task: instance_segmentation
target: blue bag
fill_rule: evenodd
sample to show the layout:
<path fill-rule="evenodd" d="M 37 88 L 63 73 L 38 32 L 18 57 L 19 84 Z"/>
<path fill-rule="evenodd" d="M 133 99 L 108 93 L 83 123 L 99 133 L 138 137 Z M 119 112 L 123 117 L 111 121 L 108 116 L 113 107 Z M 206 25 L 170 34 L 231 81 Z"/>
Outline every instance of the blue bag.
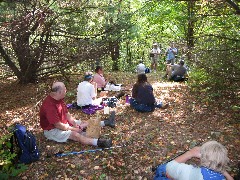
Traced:
<path fill-rule="evenodd" d="M 145 71 L 145 73 L 150 73 L 150 69 L 148 68 L 146 68 Z"/>
<path fill-rule="evenodd" d="M 20 124 L 16 124 L 14 128 L 14 133 L 13 138 L 15 138 L 16 145 L 17 145 L 19 149 L 20 149 L 18 154 L 19 162 L 22 163 L 28 164 L 33 162 L 39 160 L 40 154 L 39 156 L 39 151 L 36 144 L 36 139 L 32 132 L 28 131 L 25 126 L 24 126 Z M 12 146 L 12 150 L 13 152 L 13 148 Z M 12 145 L 13 147 L 13 142 Z"/>
<path fill-rule="evenodd" d="M 171 179 L 167 178 L 166 173 L 166 167 L 167 163 L 165 163 L 160 165 L 159 165 L 156 170 L 154 178 L 154 180 L 169 180 Z"/>

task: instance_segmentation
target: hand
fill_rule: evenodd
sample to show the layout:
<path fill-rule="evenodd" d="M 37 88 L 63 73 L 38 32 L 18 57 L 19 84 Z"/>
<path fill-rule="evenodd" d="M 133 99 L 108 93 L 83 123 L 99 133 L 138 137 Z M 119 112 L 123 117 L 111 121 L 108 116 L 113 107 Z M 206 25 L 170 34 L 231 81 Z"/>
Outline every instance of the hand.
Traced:
<path fill-rule="evenodd" d="M 80 125 L 79 124 L 79 128 L 83 129 L 82 130 L 88 126 L 88 122 L 82 121 Z"/>
<path fill-rule="evenodd" d="M 190 150 L 188 151 L 191 153 L 192 157 L 200 158 L 201 156 L 200 151 L 200 147 L 195 147 Z"/>

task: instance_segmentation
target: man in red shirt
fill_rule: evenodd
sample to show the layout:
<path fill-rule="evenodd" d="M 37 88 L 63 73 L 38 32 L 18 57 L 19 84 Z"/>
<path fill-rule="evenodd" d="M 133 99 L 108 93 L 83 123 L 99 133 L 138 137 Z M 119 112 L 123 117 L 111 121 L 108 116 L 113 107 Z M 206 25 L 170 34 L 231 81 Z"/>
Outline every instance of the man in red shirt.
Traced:
<path fill-rule="evenodd" d="M 89 138 L 83 135 L 83 129 L 87 127 L 88 123 L 86 122 L 82 122 L 79 120 L 75 120 L 73 116 L 69 113 L 64 100 L 63 100 L 66 94 L 66 88 L 63 82 L 55 82 L 52 86 L 51 92 L 44 100 L 40 109 L 40 124 L 44 132 L 44 136 L 48 139 L 53 140 L 59 142 L 65 142 L 69 139 L 79 142 L 83 144 L 96 146 L 104 148 L 112 147 L 112 143 L 111 139 L 99 139 Z M 101 126 L 106 126 L 115 127 L 115 114 L 114 110 L 111 114 L 109 119 L 101 122 Z"/>

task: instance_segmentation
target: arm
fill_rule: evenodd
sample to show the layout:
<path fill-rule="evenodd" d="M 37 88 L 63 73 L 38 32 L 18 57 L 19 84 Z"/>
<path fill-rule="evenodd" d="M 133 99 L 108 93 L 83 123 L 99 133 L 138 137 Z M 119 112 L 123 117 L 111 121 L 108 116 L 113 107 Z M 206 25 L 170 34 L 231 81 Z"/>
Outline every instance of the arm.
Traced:
<path fill-rule="evenodd" d="M 200 158 L 200 147 L 194 147 L 194 148 L 188 151 L 174 159 L 175 160 L 168 163 L 183 163 L 184 163 L 188 160 L 194 157 Z M 172 179 L 172 177 L 178 177 L 179 175 L 179 173 L 174 173 L 180 171 L 179 170 L 178 168 L 178 171 L 176 171 L 176 166 L 177 168 L 176 164 L 174 167 L 168 167 L 168 166 L 167 164 L 166 174 L 169 179 Z M 181 164 L 179 164 L 178 167 L 179 168 L 184 169 L 188 167 L 190 165 L 184 164 L 179 165 Z M 171 169 L 168 169 L 169 168 Z"/>
<path fill-rule="evenodd" d="M 177 54 L 177 48 L 172 48 L 173 53 L 176 54 Z"/>
<path fill-rule="evenodd" d="M 180 163 L 184 163 L 188 160 L 194 157 L 199 158 L 200 158 L 201 154 L 200 156 L 200 147 L 194 147 L 194 148 L 188 151 L 175 159 L 175 161 L 179 162 Z"/>
<path fill-rule="evenodd" d="M 94 88 L 92 92 L 91 91 L 91 96 L 93 100 L 96 99 L 97 93 L 97 83 L 92 81 L 91 84 L 92 84 Z"/>
<path fill-rule="evenodd" d="M 234 180 L 233 177 L 231 177 L 229 173 L 226 171 L 222 174 L 225 176 L 226 180 Z"/>
<path fill-rule="evenodd" d="M 65 131 L 69 130 L 79 132 L 83 131 L 77 127 L 73 127 L 68 124 L 60 123 L 62 122 L 58 122 L 53 125 L 58 129 Z"/>

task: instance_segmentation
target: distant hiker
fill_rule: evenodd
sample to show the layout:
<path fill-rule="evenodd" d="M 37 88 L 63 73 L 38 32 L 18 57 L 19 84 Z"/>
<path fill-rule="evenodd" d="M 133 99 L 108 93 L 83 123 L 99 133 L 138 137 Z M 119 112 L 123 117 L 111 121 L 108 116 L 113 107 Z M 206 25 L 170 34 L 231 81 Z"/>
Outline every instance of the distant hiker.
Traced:
<path fill-rule="evenodd" d="M 132 91 L 132 97 L 129 101 L 132 108 L 133 107 L 136 111 L 143 112 L 149 112 L 154 111 L 155 107 L 160 108 L 166 108 L 168 105 L 163 106 L 162 103 L 158 103 L 154 96 L 153 92 L 153 88 L 151 84 L 147 81 L 147 78 L 146 74 L 138 74 L 138 78 L 136 83 L 134 85 Z"/>
<path fill-rule="evenodd" d="M 151 65 L 151 72 L 152 70 L 155 74 L 156 73 L 158 61 L 159 61 L 159 57 L 161 52 L 161 50 L 158 45 L 158 43 L 153 43 L 153 47 L 151 51 L 150 50 Z"/>
<path fill-rule="evenodd" d="M 93 83 L 93 76 L 91 72 L 86 72 L 84 76 L 84 81 L 80 82 L 77 88 L 77 105 L 79 106 L 83 106 L 90 105 L 94 104 L 94 100 L 96 99 L 97 93 L 97 85 L 94 81 Z"/>
<path fill-rule="evenodd" d="M 194 180 L 192 179 L 205 180 L 209 179 L 216 180 L 221 180 L 226 178 L 228 180 L 233 180 L 233 179 L 226 170 L 227 162 L 228 164 L 229 160 L 227 156 L 227 149 L 221 144 L 215 141 L 210 141 L 205 143 L 200 147 L 195 147 L 182 155 L 167 163 L 166 168 L 166 172 L 169 179 L 180 180 Z M 185 164 L 185 162 L 191 159 L 192 158 L 199 158 L 201 163 L 200 167 L 196 167 L 192 165 Z M 154 178 L 157 179 L 159 178 Z M 159 180 L 161 179 L 160 177 Z"/>
<path fill-rule="evenodd" d="M 166 56 L 167 56 L 166 60 L 167 62 L 165 63 L 169 64 L 172 64 L 172 66 L 175 62 L 175 56 L 178 52 L 178 50 L 175 46 L 175 43 L 173 42 L 171 43 L 170 44 L 166 51 Z"/>
<path fill-rule="evenodd" d="M 58 142 L 66 142 L 68 139 L 76 141 L 86 145 L 91 145 L 100 147 L 105 148 L 112 146 L 112 139 L 95 139 L 84 136 L 83 130 L 88 127 L 88 123 L 80 120 L 76 120 L 68 111 L 67 107 L 64 101 L 65 96 L 67 91 L 64 83 L 60 82 L 54 82 L 52 86 L 50 94 L 45 98 L 40 109 L 40 126 L 44 131 L 44 135 L 47 139 L 52 140 Z M 106 126 L 115 127 L 115 112 L 113 111 L 110 116 L 108 120 L 101 121 L 101 126 Z"/>
<path fill-rule="evenodd" d="M 137 66 L 137 72 L 138 74 L 145 73 L 146 67 L 143 63 L 143 62 L 144 61 L 140 60 L 138 65 Z"/>
<path fill-rule="evenodd" d="M 176 47 L 175 49 L 175 43 L 173 42 L 172 41 L 169 45 L 169 46 L 166 51 L 166 72 L 164 76 L 163 77 L 163 78 L 167 78 L 167 73 L 168 73 L 167 69 L 167 65 L 170 65 L 168 64 L 174 65 L 175 61 L 175 55 L 176 55 L 178 51 Z"/>
<path fill-rule="evenodd" d="M 174 80 L 172 81 L 178 82 L 185 81 L 188 76 L 187 68 L 183 65 L 185 64 L 184 61 L 185 60 L 180 60 L 179 64 L 169 65 L 167 66 L 168 76 L 169 80 Z"/>

